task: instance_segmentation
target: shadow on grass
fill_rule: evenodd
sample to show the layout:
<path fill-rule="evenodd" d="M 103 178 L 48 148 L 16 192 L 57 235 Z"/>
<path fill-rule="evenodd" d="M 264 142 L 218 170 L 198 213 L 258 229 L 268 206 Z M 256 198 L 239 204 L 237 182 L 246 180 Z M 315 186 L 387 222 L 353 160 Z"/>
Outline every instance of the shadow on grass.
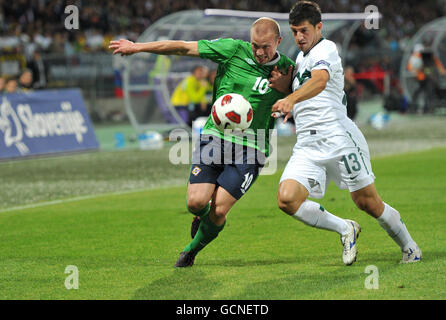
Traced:
<path fill-rule="evenodd" d="M 185 269 L 175 269 L 171 275 L 159 279 L 136 291 L 132 299 L 137 300 L 181 300 L 204 299 L 212 299 L 213 295 L 218 289 L 220 287 L 219 282 L 205 276 L 205 273 L 191 268 L 187 268 Z"/>
<path fill-rule="evenodd" d="M 411 266 L 398 264 L 400 257 L 398 252 L 390 251 L 377 255 L 367 254 L 350 267 L 344 266 L 341 261 L 331 259 L 320 261 L 319 257 L 309 256 L 304 256 L 298 261 L 293 257 L 271 257 L 263 259 L 204 259 L 197 261 L 194 268 L 176 269 L 169 275 L 154 281 L 135 292 L 132 299 L 162 300 L 199 300 L 213 299 L 217 296 L 221 299 L 241 300 L 262 299 L 286 300 L 305 299 L 387 299 L 391 297 L 388 291 L 395 289 L 391 287 L 393 279 L 405 274 L 408 276 L 426 268 L 426 264 L 421 263 Z M 226 285 L 232 271 L 238 274 L 246 271 L 236 269 L 247 267 L 254 273 L 259 272 L 258 281 L 242 281 L 239 291 L 226 296 L 221 290 Z M 369 274 L 364 272 L 367 265 L 377 265 L 380 275 L 384 276 L 382 285 L 387 291 L 365 290 L 365 280 Z M 432 256 L 444 260 L 445 252 L 430 252 L 426 250 L 427 261 L 432 262 Z M 262 271 L 269 270 L 272 266 L 277 266 L 278 273 L 262 277 Z M 228 268 L 235 268 L 231 271 L 222 271 Z M 311 263 L 311 269 L 304 266 Z M 432 264 L 428 269 L 435 268 Z M 219 271 L 215 273 L 210 270 Z"/>
<path fill-rule="evenodd" d="M 266 281 L 257 282 L 248 284 L 240 294 L 230 298 L 235 300 L 242 299 L 272 299 L 276 300 L 299 299 L 318 299 L 317 295 L 322 299 L 326 298 L 323 295 L 325 291 L 329 291 L 336 287 L 345 286 L 346 283 L 355 282 L 361 283 L 363 280 L 359 279 L 359 275 L 354 276 L 345 274 L 343 275 L 338 272 L 334 272 L 333 274 L 310 274 L 305 272 L 278 278 Z"/>
<path fill-rule="evenodd" d="M 250 260 L 242 259 L 222 259 L 211 261 L 204 261 L 200 264 L 204 266 L 229 267 L 239 267 L 262 266 L 270 265 L 289 264 L 296 264 L 296 259 L 292 257 L 287 258 L 283 258 L 263 259 Z"/>
<path fill-rule="evenodd" d="M 316 269 L 308 270 L 269 280 L 247 284 L 242 292 L 237 295 L 230 297 L 230 299 L 263 299 L 286 300 L 305 300 L 309 299 L 314 300 L 336 300 L 340 299 L 344 300 L 367 299 L 369 295 L 375 293 L 365 288 L 365 281 L 368 275 L 361 266 L 351 267 L 342 266 L 330 268 L 329 272 L 326 267 L 324 271 Z M 384 273 L 399 266 L 396 264 L 391 266 L 380 267 L 379 270 Z"/>

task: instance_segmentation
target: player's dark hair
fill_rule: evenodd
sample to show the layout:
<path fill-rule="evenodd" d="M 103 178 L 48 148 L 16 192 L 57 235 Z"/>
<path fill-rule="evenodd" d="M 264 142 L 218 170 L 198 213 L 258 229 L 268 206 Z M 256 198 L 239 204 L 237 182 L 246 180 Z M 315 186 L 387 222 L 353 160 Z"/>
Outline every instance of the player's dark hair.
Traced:
<path fill-rule="evenodd" d="M 311 25 L 316 26 L 321 20 L 321 10 L 318 4 L 312 1 L 299 1 L 294 5 L 290 11 L 289 18 L 289 25 L 298 25 L 306 21 L 308 21 Z"/>

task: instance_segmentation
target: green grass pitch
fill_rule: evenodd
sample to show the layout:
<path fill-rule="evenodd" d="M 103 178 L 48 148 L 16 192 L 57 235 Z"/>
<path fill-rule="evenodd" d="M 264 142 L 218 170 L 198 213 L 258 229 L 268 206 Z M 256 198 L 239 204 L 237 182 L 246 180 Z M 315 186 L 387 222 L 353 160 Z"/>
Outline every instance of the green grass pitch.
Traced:
<path fill-rule="evenodd" d="M 118 195 L 106 195 L 93 198 L 17 210 L 0 212 L 0 299 L 308 299 L 446 299 L 446 240 L 445 236 L 446 224 L 445 210 L 446 200 L 446 149 L 439 148 L 426 151 L 374 159 L 372 163 L 378 190 L 383 199 L 398 210 L 412 235 L 423 251 L 423 262 L 404 266 L 398 263 L 401 258 L 400 250 L 374 219 L 356 209 L 347 191 L 338 189 L 332 184 L 321 204 L 328 210 L 340 216 L 358 221 L 363 230 L 358 241 L 358 261 L 349 267 L 343 265 L 341 255 L 342 248 L 337 234 L 308 227 L 281 213 L 276 204 L 277 185 L 281 172 L 271 176 L 261 176 L 246 195 L 230 212 L 226 227 L 219 237 L 197 256 L 194 267 L 185 269 L 172 268 L 179 253 L 190 240 L 189 230 L 192 217 L 185 209 L 185 187 L 167 187 Z M 69 264 L 78 268 L 79 288 L 69 290 L 64 286 L 68 275 L 64 271 Z M 365 283 L 368 275 L 365 270 L 368 265 L 376 266 L 379 272 L 378 289 L 365 289 Z"/>

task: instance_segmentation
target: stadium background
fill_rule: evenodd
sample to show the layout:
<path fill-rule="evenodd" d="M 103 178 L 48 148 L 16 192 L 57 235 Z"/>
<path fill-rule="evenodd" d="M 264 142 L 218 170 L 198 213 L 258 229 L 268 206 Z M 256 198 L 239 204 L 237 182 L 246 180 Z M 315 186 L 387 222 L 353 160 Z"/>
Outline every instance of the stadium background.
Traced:
<path fill-rule="evenodd" d="M 49 206 L 92 199 L 89 206 L 99 206 L 104 203 L 95 196 L 155 191 L 152 202 L 162 197 L 163 189 L 184 186 L 188 176 L 188 165 L 170 165 L 167 161 L 170 145 L 166 140 L 161 150 L 140 150 L 137 132 L 130 124 L 124 106 L 121 80 L 114 66 L 108 43 L 111 39 L 125 38 L 136 40 L 141 33 L 157 21 L 169 14 L 184 10 L 214 8 L 223 9 L 279 12 L 286 13 L 295 1 L 218 1 L 155 1 L 151 0 L 129 1 L 75 1 L 40 0 L 0 1 L 0 42 L 1 60 L 16 61 L 19 67 L 10 69 L 14 74 L 0 73 L 4 80 L 14 79 L 18 82 L 15 92 L 33 92 L 47 89 L 80 88 L 100 145 L 98 152 L 6 160 L 0 161 L 0 225 L 7 226 L 21 213 Z M 358 100 L 356 121 L 367 138 L 374 159 L 392 155 L 410 152 L 446 146 L 445 104 L 441 104 L 425 113 L 411 109 L 411 102 L 402 94 L 400 79 L 400 62 L 407 47 L 415 45 L 410 40 L 423 26 L 436 19 L 446 16 L 446 0 L 416 1 L 391 1 L 377 0 L 372 4 L 377 6 L 382 16 L 378 31 L 359 28 L 352 38 L 345 64 L 354 67 L 356 74 L 373 76 L 365 81 L 358 78 L 356 92 Z M 43 294 L 37 290 L 29 290 L 26 295 L 16 287 L 9 287 L 10 280 L 16 270 L 6 263 L 1 284 L 1 298 L 74 298 L 58 294 L 52 295 L 51 290 Z M 363 13 L 369 1 L 338 0 L 334 1 L 317 1 L 323 12 Z M 293 135 L 279 136 L 278 171 L 285 165 L 295 141 Z M 65 7 L 72 4 L 79 8 L 79 30 L 64 29 Z M 390 88 L 396 97 L 389 109 L 384 107 L 389 97 L 384 94 L 385 86 L 382 78 L 372 78 L 378 71 L 391 75 Z M 33 72 L 33 84 L 20 84 L 20 76 L 27 68 Z M 98 291 L 87 297 L 113 297 Z M 14 253 L 5 249 L 8 257 L 16 262 Z M 184 208 L 169 208 L 184 214 L 188 218 Z M 27 234 L 25 229 L 16 228 L 16 234 Z M 446 65 L 444 50 L 439 59 Z M 142 294 L 129 297 L 148 297 L 142 288 Z M 36 222 L 26 220 L 30 229 Z M 429 296 L 444 299 L 445 295 Z M 220 297 L 239 297 L 229 294 Z M 172 292 L 170 298 L 178 298 Z M 247 298 L 259 298 L 253 294 Z M 446 39 L 441 42 L 444 49 Z M 144 205 L 152 206 L 150 201 Z"/>
<path fill-rule="evenodd" d="M 29 68 L 33 71 L 34 79 L 33 87 L 46 88 L 80 87 L 93 120 L 97 123 L 126 117 L 122 102 L 115 98 L 121 95 L 122 86 L 113 66 L 113 59 L 108 50 L 108 43 L 111 39 L 124 37 L 134 41 L 157 20 L 166 15 L 183 10 L 214 8 L 279 12 L 286 13 L 294 1 L 150 1 L 24 1 L 2 2 L 0 9 L 0 28 L 1 34 L 0 49 L 3 55 L 11 56 L 15 54 L 21 65 L 14 75 L 2 75 L 18 77 L 25 67 Z M 383 18 L 377 31 L 360 28 L 354 35 L 349 48 L 351 52 L 344 63 L 353 66 L 357 73 L 372 71 L 386 71 L 398 76 L 403 50 L 410 44 L 410 40 L 423 25 L 445 15 L 445 2 L 441 0 L 432 0 L 421 3 L 417 1 L 398 1 L 392 2 L 376 1 L 372 4 L 377 6 Z M 352 13 L 363 12 L 368 3 L 367 1 L 319 1 L 323 12 L 343 12 Z M 63 22 L 68 15 L 64 12 L 66 6 L 71 4 L 77 5 L 79 9 L 79 30 L 66 30 Z M 368 99 L 370 89 L 372 94 L 382 93 L 382 85 L 376 80 L 376 86 L 366 81 L 366 92 L 360 92 L 360 100 Z"/>

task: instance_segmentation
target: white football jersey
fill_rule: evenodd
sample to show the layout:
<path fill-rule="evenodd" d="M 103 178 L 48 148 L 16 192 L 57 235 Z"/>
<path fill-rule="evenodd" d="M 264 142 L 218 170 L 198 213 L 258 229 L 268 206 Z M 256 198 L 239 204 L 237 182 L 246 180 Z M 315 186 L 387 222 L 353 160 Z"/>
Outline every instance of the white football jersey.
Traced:
<path fill-rule="evenodd" d="M 295 75 L 293 81 L 293 91 L 298 90 L 311 76 L 311 71 L 323 69 L 328 71 L 330 78 L 325 88 L 321 93 L 314 97 L 299 103 L 295 104 L 293 111 L 298 141 L 312 141 L 335 135 L 339 132 L 345 132 L 342 128 L 342 123 L 347 119 L 346 110 L 346 98 L 344 92 L 344 74 L 341 60 L 335 43 L 329 40 L 323 38 L 306 54 L 300 52 L 296 59 Z"/>

